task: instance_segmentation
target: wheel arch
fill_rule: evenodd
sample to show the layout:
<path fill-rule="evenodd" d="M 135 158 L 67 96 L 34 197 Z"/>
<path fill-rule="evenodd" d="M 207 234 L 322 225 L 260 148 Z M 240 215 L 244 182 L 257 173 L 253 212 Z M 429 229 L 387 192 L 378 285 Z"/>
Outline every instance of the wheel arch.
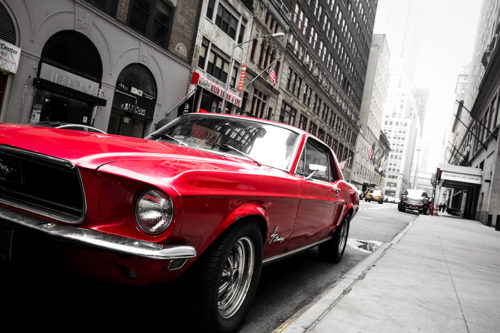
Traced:
<path fill-rule="evenodd" d="M 200 254 L 202 254 L 207 251 L 210 247 L 232 230 L 246 223 L 255 223 L 258 227 L 261 233 L 264 247 L 269 227 L 269 222 L 266 210 L 261 206 L 257 204 L 243 204 L 232 210 L 220 223 L 210 239 L 201 249 Z"/>

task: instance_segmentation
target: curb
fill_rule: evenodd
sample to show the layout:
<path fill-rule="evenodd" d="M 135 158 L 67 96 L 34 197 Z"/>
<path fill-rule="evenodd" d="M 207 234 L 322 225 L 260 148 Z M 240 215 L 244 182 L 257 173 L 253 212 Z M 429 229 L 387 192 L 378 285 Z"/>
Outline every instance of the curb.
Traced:
<path fill-rule="evenodd" d="M 367 273 L 385 254 L 387 250 L 398 243 L 406 234 L 413 225 L 421 217 L 419 217 L 411 222 L 389 242 L 384 244 L 380 247 L 372 254 L 360 262 L 345 274 L 339 281 L 328 288 L 321 294 L 314 299 L 311 303 L 303 307 L 277 328 L 271 333 L 301 333 L 311 331 L 322 319 L 344 296 L 348 294 L 357 283 L 364 278 Z"/>

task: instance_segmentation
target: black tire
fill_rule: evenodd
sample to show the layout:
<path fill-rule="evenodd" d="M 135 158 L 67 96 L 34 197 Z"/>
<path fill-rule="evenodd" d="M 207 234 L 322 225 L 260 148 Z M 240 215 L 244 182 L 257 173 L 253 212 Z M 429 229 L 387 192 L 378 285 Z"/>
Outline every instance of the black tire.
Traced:
<path fill-rule="evenodd" d="M 318 250 L 319 257 L 324 260 L 334 263 L 338 263 L 342 258 L 346 247 L 348 236 L 350 224 L 350 215 L 348 214 L 337 228 L 334 233 L 332 239 L 326 242 L 319 245 Z"/>
<path fill-rule="evenodd" d="M 400 204 L 398 204 L 398 209 L 400 212 L 404 212 L 405 210 L 404 206 Z"/>
<path fill-rule="evenodd" d="M 194 322 L 190 326 L 197 331 L 210 332 L 234 332 L 239 327 L 256 292 L 261 273 L 263 240 L 259 227 L 254 223 L 249 222 L 235 227 L 226 234 L 208 249 L 194 266 L 190 278 L 192 285 L 186 287 L 191 288 L 190 304 L 193 308 Z M 222 288 L 223 284 L 227 284 L 226 289 Z"/>

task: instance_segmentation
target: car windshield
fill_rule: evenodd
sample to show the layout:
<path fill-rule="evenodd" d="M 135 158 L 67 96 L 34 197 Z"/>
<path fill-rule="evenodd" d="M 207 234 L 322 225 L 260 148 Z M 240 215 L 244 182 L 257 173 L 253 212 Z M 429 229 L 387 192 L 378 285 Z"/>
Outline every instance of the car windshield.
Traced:
<path fill-rule="evenodd" d="M 381 195 L 381 191 L 379 190 L 374 190 L 372 193 L 372 195 L 377 196 Z"/>
<path fill-rule="evenodd" d="M 189 114 L 179 118 L 149 136 L 150 139 L 166 141 L 195 148 L 209 150 L 220 153 L 242 156 L 255 162 L 287 171 L 291 165 L 299 135 L 291 130 L 271 124 L 247 119 L 215 116 L 199 114 Z"/>
<path fill-rule="evenodd" d="M 424 191 L 420 190 L 411 189 L 407 191 L 408 194 L 406 195 L 410 198 L 415 199 L 420 199 L 423 197 L 427 197 L 426 193 Z"/>

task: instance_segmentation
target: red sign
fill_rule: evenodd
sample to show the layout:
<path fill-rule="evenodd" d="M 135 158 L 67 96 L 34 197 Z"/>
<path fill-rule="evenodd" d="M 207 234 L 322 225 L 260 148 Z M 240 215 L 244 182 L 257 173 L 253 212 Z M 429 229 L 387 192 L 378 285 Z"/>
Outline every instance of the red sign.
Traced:
<path fill-rule="evenodd" d="M 243 89 L 244 83 L 246 72 L 246 65 L 243 65 L 242 68 L 240 75 L 239 83 L 238 88 L 238 92 L 241 92 Z"/>
<path fill-rule="evenodd" d="M 193 74 L 191 83 L 200 86 L 204 89 L 209 91 L 214 94 L 222 98 L 225 97 L 228 102 L 240 108 L 242 99 L 236 94 L 230 91 L 226 92 L 225 88 L 213 82 L 203 75 L 195 71 Z"/>

